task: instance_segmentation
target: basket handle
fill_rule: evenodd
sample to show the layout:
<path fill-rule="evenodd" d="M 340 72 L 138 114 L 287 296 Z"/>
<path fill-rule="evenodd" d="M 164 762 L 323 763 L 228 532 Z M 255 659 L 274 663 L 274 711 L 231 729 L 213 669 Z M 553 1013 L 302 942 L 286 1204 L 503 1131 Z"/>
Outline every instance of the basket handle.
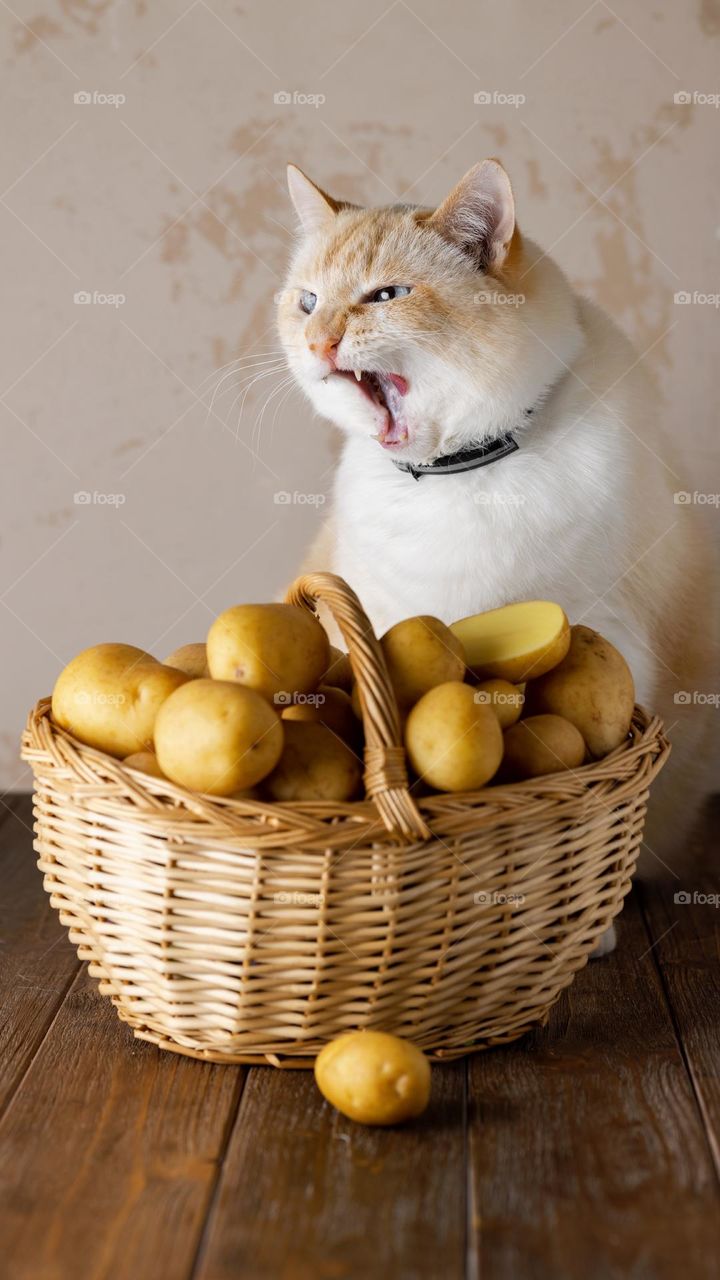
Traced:
<path fill-rule="evenodd" d="M 286 603 L 306 608 L 315 613 L 317 603 L 321 602 L 328 607 L 347 645 L 349 659 L 358 685 L 365 732 L 365 785 L 367 796 L 373 800 L 387 829 L 407 840 L 428 839 L 431 834 L 409 791 L 398 709 L 381 647 L 356 593 L 340 576 L 323 572 L 314 572 L 299 577 L 286 592 Z"/>

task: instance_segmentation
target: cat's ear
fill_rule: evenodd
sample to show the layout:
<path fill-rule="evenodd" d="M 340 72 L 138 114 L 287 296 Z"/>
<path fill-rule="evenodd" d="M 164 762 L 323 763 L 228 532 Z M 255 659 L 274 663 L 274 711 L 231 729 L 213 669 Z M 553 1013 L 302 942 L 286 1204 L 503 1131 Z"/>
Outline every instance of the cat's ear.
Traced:
<path fill-rule="evenodd" d="M 442 203 L 428 221 L 443 237 L 462 248 L 472 259 L 479 269 L 490 271 L 500 269 L 506 260 L 515 228 L 514 202 L 509 179 L 502 165 L 496 160 L 488 159 L 472 167 Z"/>
<path fill-rule="evenodd" d="M 314 184 L 296 165 L 287 164 L 287 179 L 290 196 L 304 231 L 309 233 L 329 228 L 340 208 L 340 204 Z"/>

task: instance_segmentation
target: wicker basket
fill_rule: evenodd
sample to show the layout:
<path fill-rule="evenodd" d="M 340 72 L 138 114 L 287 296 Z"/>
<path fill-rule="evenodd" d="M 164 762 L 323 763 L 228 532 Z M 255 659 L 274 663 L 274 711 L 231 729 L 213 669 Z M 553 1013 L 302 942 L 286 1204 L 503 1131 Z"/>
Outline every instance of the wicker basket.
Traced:
<path fill-rule="evenodd" d="M 22 747 L 35 775 L 36 848 L 50 898 L 79 953 L 136 1036 L 170 1050 L 217 1062 L 309 1067 L 324 1042 L 350 1028 L 383 1028 L 410 1038 L 436 1059 L 449 1059 L 492 1045 L 507 1043 L 541 1022 L 623 904 L 640 845 L 649 786 L 670 751 L 660 722 L 637 707 L 628 741 L 602 761 L 562 774 L 462 795 L 435 795 L 415 801 L 408 789 L 397 709 L 378 642 L 354 592 L 333 575 L 311 574 L 297 581 L 287 599 L 312 609 L 319 600 L 329 607 L 345 638 L 361 693 L 365 725 L 367 802 L 268 804 L 205 797 L 138 772 L 74 739 L 53 723 L 47 698 L 30 713 Z"/>

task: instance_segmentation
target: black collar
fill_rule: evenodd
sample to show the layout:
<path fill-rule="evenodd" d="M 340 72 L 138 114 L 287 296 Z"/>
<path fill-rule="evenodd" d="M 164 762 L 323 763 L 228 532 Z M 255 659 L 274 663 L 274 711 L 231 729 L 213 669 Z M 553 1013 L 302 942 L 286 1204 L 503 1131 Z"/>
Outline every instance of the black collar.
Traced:
<path fill-rule="evenodd" d="M 416 481 L 423 475 L 456 474 L 486 466 L 518 450 L 519 446 L 513 434 L 509 432 L 502 436 L 475 448 L 460 450 L 455 453 L 439 457 L 426 464 L 414 464 L 393 459 L 394 464 L 399 470 L 411 474 Z M 527 409 L 524 414 L 528 416 L 533 413 L 533 409 Z"/>

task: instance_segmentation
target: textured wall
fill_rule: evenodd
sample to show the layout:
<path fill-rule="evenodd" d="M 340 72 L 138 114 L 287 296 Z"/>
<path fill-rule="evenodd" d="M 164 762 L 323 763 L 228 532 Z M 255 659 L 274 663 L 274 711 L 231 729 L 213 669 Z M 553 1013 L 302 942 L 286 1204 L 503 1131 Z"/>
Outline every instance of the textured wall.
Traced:
<path fill-rule="evenodd" d="M 514 0 L 413 0 L 235 5 L 222 1 L 13 0 L 0 8 L 4 140 L 0 178 L 2 313 L 0 404 L 4 448 L 0 595 L 5 676 L 0 717 L 2 781 L 8 789 L 28 781 L 17 761 L 17 739 L 28 705 L 50 689 L 60 666 L 89 642 L 123 638 L 162 654 L 183 641 L 203 637 L 212 613 L 242 598 L 271 598 L 297 564 L 302 547 L 322 519 L 333 453 L 331 433 L 275 375 L 257 381 L 240 416 L 236 389 L 209 404 L 214 370 L 237 357 L 274 350 L 273 303 L 291 238 L 283 165 L 292 158 L 331 190 L 358 201 L 437 201 L 471 163 L 489 154 L 502 157 L 514 183 L 521 226 L 552 250 L 577 285 L 605 305 L 630 333 L 662 390 L 668 420 L 688 446 L 681 489 L 705 488 L 714 425 L 710 356 L 719 314 L 709 302 L 674 303 L 678 290 L 708 294 L 718 287 L 718 109 L 703 96 L 717 92 L 720 3 L 701 0 L 694 5 Z M 318 500 L 277 503 L 275 494 L 297 492 Z"/>

